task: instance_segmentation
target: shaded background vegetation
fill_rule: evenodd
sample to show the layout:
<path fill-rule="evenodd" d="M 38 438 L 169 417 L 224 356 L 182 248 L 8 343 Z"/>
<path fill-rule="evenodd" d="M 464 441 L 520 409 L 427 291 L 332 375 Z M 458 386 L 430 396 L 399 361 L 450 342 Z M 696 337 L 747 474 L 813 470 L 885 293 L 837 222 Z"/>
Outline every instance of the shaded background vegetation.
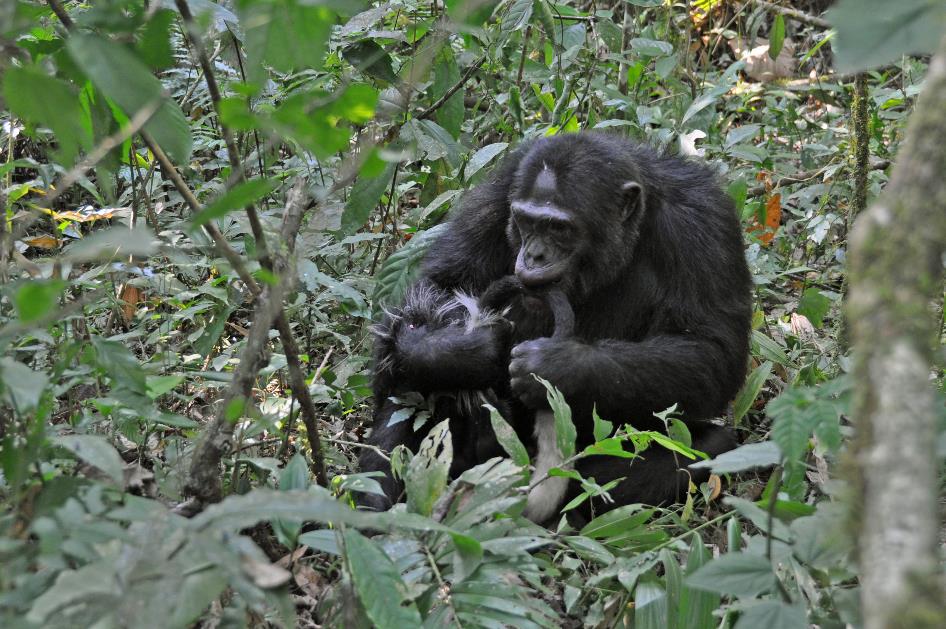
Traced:
<path fill-rule="evenodd" d="M 932 52 L 942 30 L 943 10 L 924 3 L 843 2 L 826 17 L 827 2 L 625 0 L 621 2 L 304 2 L 300 0 L 16 2 L 0 6 L 0 70 L 2 77 L 0 287 L 0 621 L 5 626 L 175 626 L 204 625 L 788 627 L 861 625 L 849 487 L 838 470 L 848 451 L 851 360 L 841 313 L 849 230 L 856 215 L 885 187 L 929 60 L 902 54 Z M 450 436 L 436 429 L 419 453 L 395 456 L 408 488 L 408 506 L 384 515 L 350 510 L 348 491 L 375 486 L 353 469 L 370 411 L 370 324 L 384 305 L 397 302 L 449 208 L 522 138 L 586 129 L 622 134 L 713 163 L 741 213 L 756 296 L 750 375 L 730 414 L 745 446 L 710 463 L 715 476 L 675 508 L 622 507 L 575 530 L 564 520 L 551 532 L 521 519 L 526 461 L 507 438 L 511 459 L 492 461 L 448 482 Z M 938 584 L 928 580 L 929 624 L 936 627 Z M 610 445 L 623 438 L 631 451 L 653 441 L 619 430 Z M 424 400 L 418 399 L 403 421 L 425 421 Z M 672 429 L 666 446 L 684 448 L 688 436 Z"/>

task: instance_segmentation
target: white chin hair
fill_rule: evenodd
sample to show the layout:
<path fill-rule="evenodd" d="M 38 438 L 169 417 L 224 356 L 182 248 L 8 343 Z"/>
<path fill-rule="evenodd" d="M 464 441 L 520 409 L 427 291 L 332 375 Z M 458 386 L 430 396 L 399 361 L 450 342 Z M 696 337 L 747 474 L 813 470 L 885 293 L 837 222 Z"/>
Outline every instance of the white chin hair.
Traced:
<path fill-rule="evenodd" d="M 561 477 L 549 477 L 530 491 L 523 516 L 536 523 L 545 522 L 557 513 L 566 495 L 569 479 Z M 537 444 L 537 452 L 533 480 L 545 477 L 550 469 L 562 466 L 564 460 L 557 446 L 553 411 L 538 411 L 536 415 L 534 432 Z"/>

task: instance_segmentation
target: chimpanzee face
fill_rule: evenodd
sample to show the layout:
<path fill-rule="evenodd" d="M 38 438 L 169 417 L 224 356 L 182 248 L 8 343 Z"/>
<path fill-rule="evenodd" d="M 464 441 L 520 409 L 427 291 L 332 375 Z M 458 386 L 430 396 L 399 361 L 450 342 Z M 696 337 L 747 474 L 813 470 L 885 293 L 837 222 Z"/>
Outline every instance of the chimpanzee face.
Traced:
<path fill-rule="evenodd" d="M 598 203 L 603 191 L 585 195 L 563 194 L 563 190 L 580 191 L 591 184 L 576 176 L 577 172 L 558 173 L 544 162 L 530 185 L 526 185 L 510 202 L 510 217 L 507 232 L 511 246 L 518 251 L 515 262 L 515 274 L 526 287 L 535 288 L 557 285 L 572 293 L 576 287 L 583 291 L 612 277 L 613 268 L 602 274 L 596 269 L 606 263 L 620 266 L 618 261 L 626 258 L 623 250 L 633 246 L 633 239 L 626 238 L 627 218 L 639 206 L 641 186 L 632 181 L 616 186 L 606 204 Z"/>

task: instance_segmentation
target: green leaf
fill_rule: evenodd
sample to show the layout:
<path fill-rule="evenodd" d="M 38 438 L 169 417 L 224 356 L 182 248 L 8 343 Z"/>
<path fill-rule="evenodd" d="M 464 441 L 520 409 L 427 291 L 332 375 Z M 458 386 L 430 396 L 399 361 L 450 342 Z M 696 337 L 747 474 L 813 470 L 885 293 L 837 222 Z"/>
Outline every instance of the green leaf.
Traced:
<path fill-rule="evenodd" d="M 309 3 L 297 0 L 272 0 L 257 2 L 242 2 L 241 23 L 245 31 L 244 48 L 248 51 L 251 67 L 251 80 L 259 80 L 262 76 L 261 62 L 266 62 L 277 71 L 286 72 L 322 68 L 326 48 L 326 43 L 337 17 L 332 10 L 320 3 Z"/>
<path fill-rule="evenodd" d="M 714 626 L 713 613 L 720 605 L 720 596 L 714 593 L 696 590 L 684 584 L 680 591 L 679 604 L 678 627 L 683 629 Z M 711 560 L 712 555 L 703 542 L 698 533 L 693 533 L 687 559 L 685 571 L 686 575 L 694 574 Z"/>
<path fill-rule="evenodd" d="M 299 490 L 303 490 L 307 489 L 309 485 L 308 468 L 305 458 L 297 452 L 286 465 L 279 478 L 279 491 Z"/>
<path fill-rule="evenodd" d="M 108 440 L 103 437 L 95 435 L 64 435 L 52 437 L 51 442 L 68 450 L 87 463 L 97 468 L 103 472 L 119 485 L 123 484 L 123 473 L 124 463 L 118 453 Z"/>
<path fill-rule="evenodd" d="M 763 557 L 739 553 L 731 553 L 720 556 L 704 566 L 686 579 L 686 584 L 692 588 L 734 596 L 751 598 L 763 593 L 771 592 L 775 587 L 775 575 L 770 561 Z"/>
<path fill-rule="evenodd" d="M 728 452 L 722 454 L 712 459 L 691 464 L 689 468 L 700 469 L 709 469 L 716 474 L 722 474 L 740 472 L 756 468 L 767 467 L 778 464 L 781 460 L 781 452 L 776 444 L 771 441 L 756 443 L 746 444 Z"/>
<path fill-rule="evenodd" d="M 115 341 L 105 340 L 98 337 L 92 337 L 92 344 L 96 352 L 96 364 L 107 373 L 112 380 L 114 385 L 120 385 L 136 393 L 147 395 L 147 384 L 144 370 L 135 355 L 124 345 Z"/>
<path fill-rule="evenodd" d="M 757 398 L 760 391 L 771 373 L 773 366 L 773 362 L 765 361 L 753 370 L 747 379 L 742 388 L 735 398 L 733 415 L 734 417 L 734 424 L 738 426 L 741 421 Z"/>
<path fill-rule="evenodd" d="M 533 9 L 533 0 L 514 0 L 502 18 L 501 29 L 504 33 L 509 33 L 524 28 L 529 22 L 531 18 Z"/>
<path fill-rule="evenodd" d="M 751 337 L 751 350 L 753 355 L 772 361 L 783 366 L 789 366 L 790 362 L 784 350 L 780 345 L 763 333 L 757 330 L 753 330 Z"/>
<path fill-rule="evenodd" d="M 715 88 L 693 101 L 685 113 L 680 123 L 682 125 L 684 124 L 701 111 L 715 102 L 730 89 L 729 85 L 723 85 Z"/>
<path fill-rule="evenodd" d="M 680 442 L 658 432 L 651 432 L 650 435 L 654 441 L 665 448 L 678 453 L 690 459 L 705 458 L 705 455 L 699 451 L 692 448 Z"/>
<path fill-rule="evenodd" d="M 26 413 L 37 407 L 44 391 L 50 381 L 45 373 L 35 371 L 20 362 L 8 357 L 1 357 L 0 362 L 0 384 L 2 388 L 4 401 L 9 404 L 20 413 Z"/>
<path fill-rule="evenodd" d="M 187 164 L 191 154 L 192 140 L 189 125 L 178 105 L 166 97 L 160 81 L 152 75 L 148 66 L 122 45 L 93 35 L 77 34 L 69 38 L 66 45 L 71 58 L 89 77 L 98 89 L 117 104 L 130 117 L 153 103 L 161 103 L 144 128 L 174 161 Z"/>
<path fill-rule="evenodd" d="M 385 518 L 386 514 L 357 511 L 331 497 L 324 489 L 314 488 L 307 491 L 280 491 L 258 488 L 247 494 L 229 496 L 221 502 L 209 507 L 189 521 L 189 525 L 198 531 L 210 527 L 223 532 L 233 532 L 252 527 L 262 522 L 271 522 L 274 518 L 279 518 L 366 527 L 384 530 L 388 528 Z"/>
<path fill-rule="evenodd" d="M 603 440 L 613 433 L 613 423 L 602 419 L 598 414 L 595 406 L 594 405 L 592 410 L 593 428 L 594 441 L 598 442 Z"/>
<path fill-rule="evenodd" d="M 813 325 L 819 328 L 823 327 L 824 317 L 830 309 L 832 302 L 829 298 L 824 295 L 816 288 L 811 287 L 805 290 L 799 302 L 797 311 L 809 319 Z"/>
<path fill-rule="evenodd" d="M 667 629 L 668 623 L 667 595 L 663 587 L 655 577 L 644 577 L 638 583 L 634 595 L 635 600 L 634 627 L 641 629 Z"/>
<path fill-rule="evenodd" d="M 159 242 L 149 227 L 139 225 L 131 229 L 124 227 L 115 227 L 100 229 L 67 247 L 64 257 L 71 262 L 76 263 L 100 261 L 110 261 L 129 256 L 136 256 L 147 257 L 158 251 Z"/>
<path fill-rule="evenodd" d="M 280 474 L 278 487 L 280 491 L 305 490 L 309 485 L 308 467 L 304 457 L 297 452 L 289 461 Z M 272 524 L 281 543 L 288 547 L 293 547 L 303 523 L 301 520 L 283 519 L 273 519 Z"/>
<path fill-rule="evenodd" d="M 25 323 L 36 321 L 50 314 L 58 305 L 58 299 L 67 283 L 61 280 L 31 280 L 22 284 L 17 290 L 13 298 L 13 303 L 19 319 Z"/>
<path fill-rule="evenodd" d="M 271 179 L 253 179 L 239 184 L 228 190 L 191 218 L 191 228 L 197 228 L 212 220 L 221 218 L 231 211 L 244 208 L 255 203 L 273 191 L 278 185 L 278 181 Z"/>
<path fill-rule="evenodd" d="M 533 374 L 533 376 L 547 389 L 547 399 L 554 415 L 556 435 L 556 442 L 559 452 L 565 460 L 573 456 L 575 452 L 575 445 L 577 437 L 577 432 L 572 419 L 572 412 L 562 393 L 549 382 Z"/>
<path fill-rule="evenodd" d="M 631 504 L 616 508 L 594 519 L 581 529 L 580 535 L 597 539 L 607 538 L 618 535 L 625 535 L 634 530 L 642 527 L 653 515 L 655 509 L 647 508 L 639 504 Z"/>
<path fill-rule="evenodd" d="M 407 589 L 396 566 L 386 554 L 371 540 L 352 529 L 347 529 L 341 534 L 344 540 L 346 561 L 355 589 L 367 615 L 375 626 L 381 629 L 401 629 L 421 626 L 421 617 L 416 605 L 409 597 Z"/>
<path fill-rule="evenodd" d="M 84 604 L 90 601 L 101 601 L 105 604 L 119 605 L 119 594 L 115 588 L 116 567 L 104 561 L 96 561 L 77 570 L 64 570 L 57 575 L 54 583 L 34 600 L 26 618 L 31 624 L 42 625 L 51 616 L 71 607 Z"/>
<path fill-rule="evenodd" d="M 828 18 L 837 31 L 837 35 L 832 44 L 838 70 L 842 72 L 854 72 L 894 62 L 905 54 L 931 53 L 935 50 L 946 27 L 946 3 L 927 0 L 900 0 L 894 3 L 887 0 L 840 0 L 828 11 Z"/>
<path fill-rule="evenodd" d="M 34 70 L 13 66 L 6 70 L 3 83 L 5 100 L 11 111 L 19 117 L 34 125 L 47 127 L 52 130 L 58 147 L 57 160 L 67 167 L 72 167 L 80 149 L 89 150 L 93 144 L 87 115 L 82 109 L 77 91 L 67 83 Z"/>
<path fill-rule="evenodd" d="M 357 42 L 345 48 L 342 52 L 344 59 L 369 76 L 385 83 L 395 83 L 398 78 L 393 68 L 393 60 L 382 47 L 371 39 Z"/>
<path fill-rule="evenodd" d="M 163 376 L 146 376 L 147 395 L 153 400 L 172 390 L 184 381 L 184 376 L 180 375 L 167 375 Z"/>
<path fill-rule="evenodd" d="M 163 9 L 157 11 L 147 23 L 137 45 L 138 55 L 152 68 L 159 70 L 167 68 L 174 64 L 173 53 L 170 37 L 170 29 L 177 15 L 172 11 Z"/>
<path fill-rule="evenodd" d="M 525 447 L 519 439 L 514 429 L 506 421 L 495 407 L 489 404 L 483 405 L 489 411 L 490 415 L 491 424 L 498 441 L 504 450 L 517 465 L 526 466 L 529 464 L 529 456 Z"/>
<path fill-rule="evenodd" d="M 734 629 L 757 629 L 763 627 L 767 629 L 807 629 L 809 625 L 804 607 L 796 604 L 790 605 L 780 601 L 766 600 L 755 602 L 743 608 L 735 625 Z"/>
<path fill-rule="evenodd" d="M 630 40 L 630 44 L 634 51 L 643 56 L 652 57 L 664 56 L 673 54 L 673 45 L 665 41 L 642 38 L 634 38 Z"/>
<path fill-rule="evenodd" d="M 667 425 L 667 435 L 675 441 L 689 448 L 692 448 L 692 436 L 686 423 L 677 418 L 670 418 Z"/>
<path fill-rule="evenodd" d="M 444 46 L 438 54 L 433 68 L 434 78 L 430 91 L 430 98 L 438 99 L 460 80 L 460 71 L 451 48 Z M 463 102 L 464 90 L 457 90 L 435 112 L 435 118 L 439 125 L 452 135 L 455 140 L 459 138 L 465 112 L 465 107 Z"/>
<path fill-rule="evenodd" d="M 773 60 L 777 59 L 783 47 L 785 36 L 785 23 L 784 18 L 781 14 L 777 14 L 774 20 L 769 36 L 769 45 L 768 56 Z"/>
<path fill-rule="evenodd" d="M 368 219 L 384 193 L 388 188 L 395 172 L 396 164 L 389 162 L 380 176 L 369 178 L 359 178 L 354 185 L 342 216 L 340 234 L 345 235 L 353 233 L 359 229 Z"/>
<path fill-rule="evenodd" d="M 442 223 L 425 231 L 417 232 L 411 240 L 388 257 L 378 274 L 376 280 L 376 286 L 373 298 L 374 307 L 376 312 L 386 305 L 397 303 L 402 299 L 406 291 L 417 275 L 420 265 L 427 250 L 437 237 L 446 230 L 446 224 Z"/>
<path fill-rule="evenodd" d="M 464 179 L 468 181 L 487 164 L 504 151 L 508 147 L 508 143 L 502 142 L 486 145 L 475 152 L 467 163 L 464 169 Z"/>
<path fill-rule="evenodd" d="M 453 455 L 452 439 L 449 429 L 449 420 L 445 420 L 432 428 L 422 441 L 417 453 L 410 462 L 404 478 L 407 495 L 408 510 L 413 513 L 429 516 L 436 501 L 446 488 Z"/>

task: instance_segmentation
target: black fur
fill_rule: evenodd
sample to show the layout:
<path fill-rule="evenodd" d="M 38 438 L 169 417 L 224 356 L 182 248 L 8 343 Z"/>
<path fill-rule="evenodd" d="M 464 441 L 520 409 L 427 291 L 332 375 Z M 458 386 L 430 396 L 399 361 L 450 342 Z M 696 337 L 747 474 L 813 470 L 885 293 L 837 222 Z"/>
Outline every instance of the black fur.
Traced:
<path fill-rule="evenodd" d="M 507 159 L 488 182 L 468 191 L 445 233 L 430 247 L 419 282 L 406 299 L 405 309 L 382 322 L 376 347 L 375 420 L 370 442 L 386 450 L 403 443 L 415 450 L 423 434 L 415 434 L 409 421 L 387 427 L 388 418 L 397 407 L 388 398 L 406 390 L 446 393 L 436 415 L 451 418 L 454 435 L 465 434 L 452 469 L 456 473 L 500 452 L 484 412 L 468 402 L 481 395 L 498 404 L 524 441 L 531 441 L 536 410 L 546 407 L 544 389 L 529 374 L 534 373 L 557 385 L 571 406 L 581 448 L 592 441 L 592 406 L 605 419 L 647 430 L 663 427 L 652 415 L 677 402 L 693 435 L 693 446 L 714 456 L 735 446 L 732 432 L 705 420 L 722 413 L 745 379 L 751 311 L 751 280 L 744 257 L 741 229 L 732 203 L 706 165 L 661 153 L 614 136 L 588 133 L 545 138 L 522 146 Z M 575 226 L 569 270 L 557 283 L 574 310 L 574 334 L 553 336 L 553 316 L 546 301 L 526 291 L 511 299 L 502 318 L 491 315 L 478 325 L 465 324 L 470 311 L 454 298 L 454 290 L 486 298 L 514 271 L 524 236 L 510 220 L 510 203 L 525 202 L 570 216 Z M 627 477 L 611 493 L 617 504 L 667 502 L 679 498 L 688 477 L 670 452 L 653 446 L 637 461 L 596 456 L 579 462 L 578 470 L 602 484 L 617 477 Z M 363 470 L 388 470 L 385 460 L 367 449 L 360 463 Z M 383 486 L 391 501 L 399 497 L 399 485 L 387 477 Z M 413 329 L 405 330 L 404 323 L 415 312 L 423 311 Z M 368 505 L 384 509 L 390 501 L 365 498 Z M 691 474 L 696 482 L 706 475 Z"/>

